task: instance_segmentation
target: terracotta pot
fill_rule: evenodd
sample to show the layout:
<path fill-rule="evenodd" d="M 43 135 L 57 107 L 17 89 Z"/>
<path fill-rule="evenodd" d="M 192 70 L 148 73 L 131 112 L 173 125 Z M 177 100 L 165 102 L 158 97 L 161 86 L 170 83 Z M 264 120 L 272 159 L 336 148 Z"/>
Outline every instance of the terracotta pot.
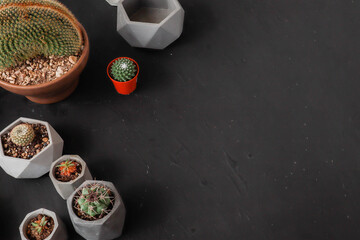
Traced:
<path fill-rule="evenodd" d="M 140 71 L 138 63 L 134 60 L 130 58 L 126 57 L 119 57 L 110 62 L 107 68 L 107 74 L 113 83 L 116 90 L 119 94 L 128 95 L 132 93 L 136 88 L 138 76 Z M 120 82 L 115 80 L 111 77 L 110 70 L 113 63 L 116 61 L 116 60 L 124 58 L 125 58 L 130 60 L 136 64 L 137 68 L 137 72 L 136 76 L 132 79 L 128 81 L 124 82 Z"/>
<path fill-rule="evenodd" d="M 84 48 L 79 60 L 71 70 L 62 76 L 52 81 L 46 83 L 28 86 L 22 86 L 8 83 L 0 80 L 0 86 L 5 89 L 11 92 L 21 95 L 25 96 L 33 102 L 43 104 L 49 104 L 61 101 L 68 97 L 75 89 L 77 86 L 79 81 L 79 77 L 81 73 L 84 69 L 87 63 L 89 55 L 89 41 L 88 36 L 83 26 L 79 23 L 82 33 L 84 41 Z"/>

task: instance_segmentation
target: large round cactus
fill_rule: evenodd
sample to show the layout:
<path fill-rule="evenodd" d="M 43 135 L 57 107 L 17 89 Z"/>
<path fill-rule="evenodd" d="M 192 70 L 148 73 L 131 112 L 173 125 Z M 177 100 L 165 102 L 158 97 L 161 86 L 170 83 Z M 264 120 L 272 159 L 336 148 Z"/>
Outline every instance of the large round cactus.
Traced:
<path fill-rule="evenodd" d="M 0 0 L 0 69 L 12 67 L 24 61 L 40 55 L 48 56 L 52 55 L 61 56 L 66 56 L 73 55 L 79 52 L 82 44 L 82 34 L 77 21 L 71 12 L 63 5 L 55 0 Z"/>

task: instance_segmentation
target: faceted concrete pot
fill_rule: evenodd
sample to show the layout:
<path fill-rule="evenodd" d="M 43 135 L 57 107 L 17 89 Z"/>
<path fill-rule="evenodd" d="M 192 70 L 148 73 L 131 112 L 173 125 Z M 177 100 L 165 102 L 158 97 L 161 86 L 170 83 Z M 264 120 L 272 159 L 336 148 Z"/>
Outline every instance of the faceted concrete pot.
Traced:
<path fill-rule="evenodd" d="M 67 200 L 67 206 L 71 221 L 77 233 L 87 240 L 111 240 L 117 238 L 121 236 L 124 223 L 125 219 L 126 210 L 123 202 L 119 194 L 114 185 L 110 182 L 92 180 L 94 181 L 85 181 Z M 80 218 L 74 213 L 73 208 L 73 199 L 75 195 L 81 188 L 93 183 L 98 183 L 104 185 L 110 189 L 113 193 L 115 197 L 115 202 L 113 208 L 109 214 L 103 218 L 95 221 L 87 221 Z"/>
<path fill-rule="evenodd" d="M 76 155 L 64 155 L 57 160 L 52 163 L 49 174 L 51 180 L 54 185 L 55 188 L 61 197 L 66 200 L 84 181 L 93 179 L 91 174 L 85 162 L 80 156 Z M 62 182 L 57 180 L 55 176 L 55 168 L 63 161 L 69 160 L 67 159 L 73 160 L 81 164 L 82 168 L 82 171 L 80 175 L 75 179 L 71 181 L 67 182 Z"/>
<path fill-rule="evenodd" d="M 25 118 L 21 117 L 9 125 L 4 130 L 0 132 L 0 136 L 10 131 L 14 127 L 22 122 L 35 124 L 37 123 L 45 125 L 47 129 L 49 137 L 50 144 L 43 149 L 37 154 L 30 159 L 25 159 L 10 157 L 5 155 L 3 148 L 1 143 L 0 145 L 0 165 L 5 172 L 11 176 L 15 178 L 38 178 L 49 172 L 51 164 L 55 159 L 59 158 L 62 154 L 63 146 L 64 142 L 57 132 L 54 130 L 50 124 L 46 122 L 33 119 Z"/>
<path fill-rule="evenodd" d="M 118 4 L 121 0 L 105 0 L 112 6 L 117 6 Z"/>
<path fill-rule="evenodd" d="M 138 47 L 156 49 L 163 49 L 177 39 L 181 34 L 183 29 L 184 15 L 184 11 L 178 0 L 106 0 L 113 6 L 118 6 L 117 32 L 133 47 Z"/>
<path fill-rule="evenodd" d="M 29 240 L 26 236 L 26 229 L 28 224 L 30 220 L 40 214 L 46 215 L 54 219 L 54 228 L 52 232 L 46 239 L 47 240 L 67 240 L 67 234 L 66 229 L 63 223 L 60 218 L 58 218 L 56 214 L 53 212 L 43 208 L 36 210 L 26 215 L 19 228 L 21 239 L 22 240 Z"/>

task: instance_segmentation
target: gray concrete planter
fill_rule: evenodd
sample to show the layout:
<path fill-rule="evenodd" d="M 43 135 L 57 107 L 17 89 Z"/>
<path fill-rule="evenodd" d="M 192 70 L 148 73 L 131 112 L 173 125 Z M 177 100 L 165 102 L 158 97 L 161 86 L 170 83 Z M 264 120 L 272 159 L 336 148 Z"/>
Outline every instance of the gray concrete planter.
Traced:
<path fill-rule="evenodd" d="M 26 236 L 26 229 L 28 224 L 30 220 L 40 214 L 46 215 L 54 219 L 54 228 L 52 232 L 45 240 L 67 240 L 67 234 L 66 229 L 63 223 L 60 218 L 58 218 L 56 214 L 53 212 L 43 208 L 36 210 L 26 215 L 19 228 L 21 239 L 22 240 L 29 240 Z"/>
<path fill-rule="evenodd" d="M 124 223 L 125 219 L 126 210 L 124 204 L 120 195 L 113 184 L 110 182 L 92 180 L 94 181 L 85 181 L 67 200 L 67 206 L 71 221 L 77 233 L 87 240 L 111 240 L 117 238 L 121 236 Z M 85 186 L 94 183 L 99 183 L 104 185 L 111 189 L 111 190 L 115 196 L 115 202 L 113 208 L 109 214 L 103 218 L 95 221 L 87 221 L 80 218 L 74 213 L 73 206 L 73 200 L 76 193 Z"/>
<path fill-rule="evenodd" d="M 117 22 L 117 30 L 122 37 L 133 47 L 138 47 L 156 49 L 164 49 L 181 35 L 183 29 L 184 13 L 185 13 L 178 0 L 106 0 L 110 5 L 118 7 Z"/>
<path fill-rule="evenodd" d="M 12 123 L 0 132 L 0 136 L 10 131 L 14 127 L 19 124 L 23 122 L 28 123 L 39 123 L 45 125 L 48 131 L 50 144 L 37 154 L 30 159 L 24 159 L 5 156 L 2 144 L 0 144 L 0 166 L 6 173 L 15 178 L 38 178 L 42 176 L 48 172 L 53 161 L 58 158 L 62 155 L 63 147 L 64 142 L 57 132 L 54 130 L 50 124 L 46 122 L 33 119 L 25 118 L 21 117 Z"/>
<path fill-rule="evenodd" d="M 105 0 L 112 6 L 117 6 L 118 4 L 121 0 Z"/>
<path fill-rule="evenodd" d="M 50 168 L 49 176 L 55 188 L 61 197 L 66 200 L 84 181 L 93 179 L 91 174 L 85 162 L 80 156 L 76 155 L 64 155 L 52 163 L 52 164 Z M 73 180 L 68 182 L 64 182 L 58 181 L 55 177 L 55 168 L 63 161 L 68 160 L 68 159 L 76 161 L 81 164 L 82 168 L 82 172 L 81 173 L 77 178 Z"/>

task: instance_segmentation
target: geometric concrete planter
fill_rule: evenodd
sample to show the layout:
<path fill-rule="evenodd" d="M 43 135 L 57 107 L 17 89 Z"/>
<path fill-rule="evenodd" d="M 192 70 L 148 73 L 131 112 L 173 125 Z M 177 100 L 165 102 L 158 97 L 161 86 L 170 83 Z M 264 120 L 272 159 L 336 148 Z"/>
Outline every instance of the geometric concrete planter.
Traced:
<path fill-rule="evenodd" d="M 124 223 L 125 219 L 126 210 L 123 202 L 118 192 L 115 187 L 111 182 L 93 180 L 91 181 L 85 181 L 67 200 L 67 206 L 71 221 L 77 233 L 87 240 L 111 240 L 117 238 L 121 236 Z M 87 221 L 80 218 L 74 213 L 73 208 L 73 199 L 76 193 L 83 187 L 93 183 L 98 183 L 104 185 L 110 189 L 115 196 L 115 200 L 114 205 L 112 209 L 108 215 L 101 219 L 93 221 Z"/>
<path fill-rule="evenodd" d="M 49 137 L 50 144 L 43 149 L 37 154 L 30 159 L 15 158 L 13 157 L 5 156 L 3 148 L 0 141 L 0 166 L 6 173 L 15 178 L 38 178 L 45 174 L 49 171 L 51 164 L 55 159 L 59 158 L 62 154 L 63 146 L 64 142 L 56 131 L 52 127 L 49 123 L 33 119 L 25 118 L 21 117 L 9 125 L 4 130 L 0 132 L 0 136 L 10 131 L 14 127 L 22 122 L 27 123 L 39 123 L 45 125 L 47 129 Z"/>
<path fill-rule="evenodd" d="M 120 1 L 121 0 L 105 0 L 112 6 L 117 6 Z"/>
<path fill-rule="evenodd" d="M 19 228 L 21 239 L 22 240 L 27 240 L 26 233 L 26 229 L 29 222 L 32 218 L 34 218 L 40 214 L 42 214 L 51 217 L 54 221 L 54 228 L 52 232 L 46 239 L 47 240 L 67 240 L 67 234 L 66 229 L 63 223 L 60 218 L 57 217 L 55 213 L 46 209 L 42 208 L 37 210 L 36 210 L 26 215 Z"/>
<path fill-rule="evenodd" d="M 64 155 L 57 160 L 52 163 L 49 174 L 51 180 L 55 187 L 55 188 L 61 197 L 66 200 L 84 181 L 88 180 L 92 180 L 92 177 L 90 172 L 85 162 L 80 156 L 76 155 Z M 68 159 L 73 160 L 77 162 L 82 166 L 82 170 L 78 177 L 75 179 L 71 181 L 67 182 L 62 182 L 57 180 L 55 176 L 55 168 L 62 162 L 68 160 Z"/>
<path fill-rule="evenodd" d="M 183 29 L 184 13 L 185 13 L 178 0 L 106 0 L 110 5 L 118 7 L 117 22 L 117 30 L 122 37 L 133 47 L 138 47 L 156 49 L 163 49 L 177 39 L 181 34 Z"/>

